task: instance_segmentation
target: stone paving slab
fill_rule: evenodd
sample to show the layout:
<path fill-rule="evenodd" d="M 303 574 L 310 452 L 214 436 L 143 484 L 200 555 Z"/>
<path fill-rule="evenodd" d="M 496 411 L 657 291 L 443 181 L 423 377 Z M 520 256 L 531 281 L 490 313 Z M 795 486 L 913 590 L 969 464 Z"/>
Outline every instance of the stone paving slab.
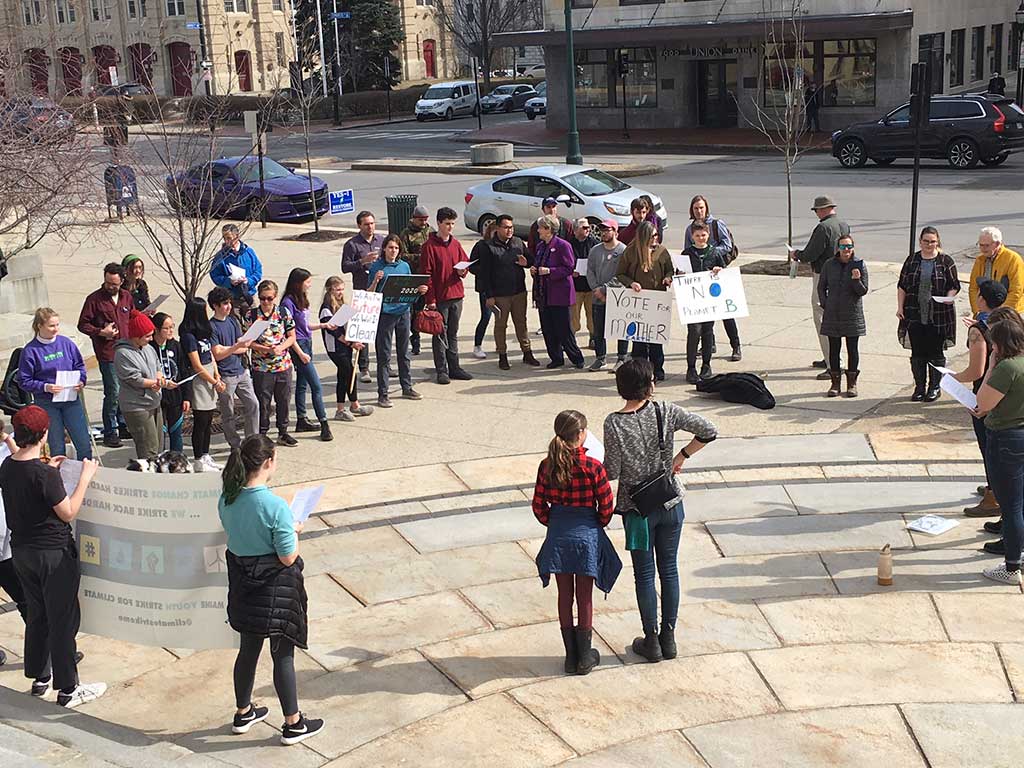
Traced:
<path fill-rule="evenodd" d="M 928 466 L 923 463 L 911 463 L 905 464 L 888 463 L 884 464 L 855 464 L 823 465 L 821 469 L 826 479 L 830 480 L 837 479 L 847 480 L 853 478 L 885 478 L 924 477 L 929 475 Z"/>
<path fill-rule="evenodd" d="M 758 437 L 742 438 L 722 438 L 715 441 L 713 450 L 702 451 L 687 463 L 687 469 L 729 468 L 747 466 L 759 467 L 766 465 L 820 463 L 838 463 L 854 461 L 875 462 L 875 456 L 870 444 L 864 435 L 849 433 L 820 434 L 811 438 L 801 435 L 784 435 L 767 438 Z"/>
<path fill-rule="evenodd" d="M 497 629 L 557 620 L 557 593 L 553 577 L 545 590 L 538 577 L 471 587 L 461 590 L 466 597 Z M 593 602 L 595 615 L 619 611 L 636 610 L 635 598 L 629 571 L 623 571 L 606 601 L 603 594 L 595 589 Z"/>
<path fill-rule="evenodd" d="M 373 606 L 309 622 L 309 655 L 330 671 L 335 671 L 353 663 L 388 655 L 398 651 L 490 629 L 489 624 L 468 604 L 455 593 L 443 592 L 435 594 Z"/>
<path fill-rule="evenodd" d="M 822 515 L 765 518 L 707 523 L 708 530 L 726 557 L 769 554 L 872 549 L 876 551 L 888 542 L 895 548 L 909 548 L 914 545 L 901 518 L 894 519 L 889 514 L 852 514 Z"/>
<path fill-rule="evenodd" d="M 602 749 L 564 763 L 565 768 L 619 768 L 644 766 L 644 768 L 707 768 L 707 764 L 688 741 L 677 731 L 670 731 Z"/>
<path fill-rule="evenodd" d="M 537 719 L 503 693 L 451 709 L 394 732 L 329 763 L 330 768 L 373 768 L 414 764 L 419 768 L 446 768 L 463 765 L 490 766 L 494 768 L 530 768 L 555 765 L 573 756 L 573 752 Z"/>
<path fill-rule="evenodd" d="M 311 577 L 307 576 L 304 581 L 308 599 L 307 618 L 311 620 L 330 617 L 338 613 L 361 609 L 362 604 L 333 579 L 329 574 L 324 573 Z"/>
<path fill-rule="evenodd" d="M 524 484 L 535 480 L 539 463 L 547 454 L 541 452 L 515 456 L 505 456 L 452 463 L 449 468 L 469 489 L 483 489 Z"/>
<path fill-rule="evenodd" d="M 1024 700 L 1024 643 L 1007 643 L 998 645 L 999 654 L 1003 660 L 1008 677 L 1018 702 Z"/>
<path fill-rule="evenodd" d="M 794 599 L 777 601 L 760 601 L 759 606 L 771 627 L 786 645 L 864 642 L 906 643 L 932 641 L 941 642 L 948 639 L 929 595 L 908 593 L 896 593 L 846 597 Z"/>
<path fill-rule="evenodd" d="M 836 589 L 818 554 L 790 554 L 782 555 L 740 557 L 694 563 L 680 562 L 682 601 L 691 602 L 712 600 L 749 601 L 768 598 L 831 595 L 836 594 Z"/>
<path fill-rule="evenodd" d="M 1022 640 L 1020 617 L 1024 606 L 1024 595 L 1010 591 L 1002 594 L 935 594 L 934 599 L 950 639 L 955 642 L 969 642 L 974 641 L 1015 643 Z"/>
<path fill-rule="evenodd" d="M 892 512 L 922 515 L 947 510 L 960 510 L 963 506 L 976 504 L 977 498 L 974 489 L 978 483 L 929 481 L 925 482 L 888 482 L 883 486 L 873 482 L 833 484 L 795 484 L 785 486 L 800 514 L 871 512 Z"/>
<path fill-rule="evenodd" d="M 882 592 L 914 591 L 1019 594 L 1021 589 L 986 580 L 981 571 L 996 564 L 999 560 L 992 555 L 961 549 L 939 550 L 897 551 L 893 553 L 894 583 L 886 588 L 877 584 L 877 552 L 852 552 L 822 553 L 821 557 L 841 594 L 862 594 Z"/>
<path fill-rule="evenodd" d="M 391 527 L 381 527 L 300 539 L 299 551 L 305 565 L 303 574 L 308 577 L 324 573 L 338 571 L 371 563 L 392 562 L 417 555 L 416 550 Z"/>
<path fill-rule="evenodd" d="M 1021 728 L 1022 713 L 1020 704 L 907 704 L 902 707 L 904 714 L 932 768 L 1013 768 L 1021 764 L 1021 756 L 1024 752 L 1024 732 Z"/>
<path fill-rule="evenodd" d="M 322 515 L 322 519 L 330 526 L 337 527 L 370 523 L 377 523 L 403 517 L 430 514 L 422 501 L 403 501 L 398 503 L 355 508 Z"/>
<path fill-rule="evenodd" d="M 564 675 L 563 665 L 565 653 L 558 622 L 550 622 L 501 630 L 457 639 L 423 647 L 420 651 L 473 698 L 477 699 L 513 688 Z M 601 653 L 601 668 L 618 666 L 619 662 L 616 656 L 595 631 L 592 645 Z"/>
<path fill-rule="evenodd" d="M 835 766 L 845 768 L 877 768 L 881 766 L 898 766 L 902 768 L 925 765 L 897 709 L 891 706 L 817 710 L 810 712 L 787 712 L 686 729 L 685 733 L 712 768 L 764 765 L 769 754 L 772 768 L 807 768 L 811 766 Z"/>
<path fill-rule="evenodd" d="M 584 753 L 610 746 L 620 740 L 624 734 L 641 736 L 723 720 L 773 712 L 778 709 L 778 704 L 744 654 L 721 654 L 681 659 L 669 664 L 635 665 L 595 672 L 587 676 L 565 677 L 514 690 L 510 693 L 578 752 Z"/>
<path fill-rule="evenodd" d="M 247 734 L 232 734 L 229 720 L 192 731 L 177 739 L 176 744 L 197 754 L 206 756 L 240 768 L 252 768 L 256 766 L 271 768 L 317 768 L 327 762 L 328 758 L 315 751 L 311 745 L 301 744 L 282 750 L 280 743 L 280 729 L 283 719 L 276 697 L 272 695 L 261 702 L 270 708 L 270 714 L 265 722 L 254 725 Z M 305 707 L 303 697 L 305 685 L 299 688 L 300 705 Z M 337 722 L 328 722 L 328 729 L 336 728 Z M 310 715 L 315 714 L 310 707 Z"/>
<path fill-rule="evenodd" d="M 914 543 L 916 549 L 960 549 L 971 550 L 976 552 L 981 550 L 985 542 L 995 540 L 998 536 L 985 532 L 982 527 L 986 519 L 973 519 L 958 515 L 956 512 L 950 511 L 940 516 L 957 521 L 958 525 L 946 532 L 937 536 L 917 532 L 907 529 Z M 904 519 L 909 523 L 921 516 L 919 514 L 904 515 Z"/>
<path fill-rule="evenodd" d="M 498 491 L 486 493 L 453 495 L 443 498 L 423 501 L 423 505 L 432 513 L 444 512 L 454 510 L 466 510 L 500 504 L 517 505 L 529 504 L 532 499 L 532 494 L 528 497 L 526 493 L 517 489 Z"/>
<path fill-rule="evenodd" d="M 797 511 L 783 485 L 763 485 L 754 487 L 718 488 L 711 490 L 697 490 L 687 491 L 684 497 L 684 506 L 687 522 L 704 522 L 725 519 L 796 515 Z"/>
<path fill-rule="evenodd" d="M 464 547 L 518 540 L 532 537 L 543 531 L 543 526 L 538 522 L 528 504 L 473 513 L 471 521 L 461 515 L 432 518 L 395 525 L 396 530 L 421 553 L 458 549 Z"/>
<path fill-rule="evenodd" d="M 1004 702 L 1013 700 L 998 656 L 993 645 L 942 642 L 899 645 L 874 643 L 791 647 L 749 653 L 752 659 L 787 709 L 810 709 L 819 707 L 908 702 Z"/>

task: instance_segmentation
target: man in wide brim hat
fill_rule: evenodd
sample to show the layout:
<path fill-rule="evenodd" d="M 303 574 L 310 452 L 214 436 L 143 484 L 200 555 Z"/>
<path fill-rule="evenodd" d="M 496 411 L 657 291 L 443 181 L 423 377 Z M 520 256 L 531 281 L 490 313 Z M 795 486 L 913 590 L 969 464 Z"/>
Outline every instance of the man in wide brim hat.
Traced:
<path fill-rule="evenodd" d="M 816 197 L 812 206 L 810 210 L 817 211 L 824 209 L 837 208 L 836 203 L 827 195 L 822 195 Z"/>

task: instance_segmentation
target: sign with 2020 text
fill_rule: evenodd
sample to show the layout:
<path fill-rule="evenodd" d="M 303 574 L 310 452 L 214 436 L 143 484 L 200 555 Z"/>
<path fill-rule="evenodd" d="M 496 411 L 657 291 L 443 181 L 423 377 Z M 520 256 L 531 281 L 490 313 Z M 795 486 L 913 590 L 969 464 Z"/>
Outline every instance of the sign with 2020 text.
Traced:
<path fill-rule="evenodd" d="M 609 288 L 606 306 L 605 335 L 608 340 L 622 340 L 645 343 L 666 344 L 670 339 L 672 321 L 671 310 L 671 294 L 666 291 L 644 290 L 638 292 L 628 288 Z"/>
<path fill-rule="evenodd" d="M 673 287 L 679 319 L 684 324 L 699 323 L 728 318 L 747 317 L 749 312 L 740 272 L 738 268 L 727 268 L 714 275 L 708 271 L 679 275 L 673 277 Z"/>

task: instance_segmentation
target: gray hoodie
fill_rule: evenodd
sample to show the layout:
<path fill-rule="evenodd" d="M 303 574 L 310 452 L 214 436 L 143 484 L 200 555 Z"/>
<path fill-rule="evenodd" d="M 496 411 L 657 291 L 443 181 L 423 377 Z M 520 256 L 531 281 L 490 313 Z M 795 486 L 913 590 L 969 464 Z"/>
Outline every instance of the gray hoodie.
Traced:
<path fill-rule="evenodd" d="M 156 379 L 160 370 L 159 358 L 155 349 L 148 344 L 140 349 L 130 339 L 121 339 L 115 344 L 114 359 L 114 370 L 120 384 L 118 402 L 122 411 L 128 412 L 151 411 L 159 407 L 161 399 L 161 391 L 143 388 L 142 379 Z"/>
<path fill-rule="evenodd" d="M 587 266 L 587 280 L 592 290 L 599 287 L 617 286 L 616 277 L 619 259 L 627 247 L 619 241 L 614 249 L 606 249 L 604 242 L 600 242 L 590 250 Z M 594 296 L 593 302 L 604 305 L 605 301 Z"/>

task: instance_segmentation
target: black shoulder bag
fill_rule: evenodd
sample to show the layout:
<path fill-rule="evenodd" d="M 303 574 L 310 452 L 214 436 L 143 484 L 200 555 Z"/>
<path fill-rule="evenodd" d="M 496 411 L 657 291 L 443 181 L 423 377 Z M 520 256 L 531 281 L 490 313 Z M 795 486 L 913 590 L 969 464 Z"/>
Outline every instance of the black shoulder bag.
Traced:
<path fill-rule="evenodd" d="M 678 497 L 678 491 L 669 472 L 663 466 L 660 470 L 645 477 L 630 489 L 629 498 L 635 505 L 640 516 L 645 518 L 650 514 L 664 508 L 666 504 Z M 664 449 L 664 432 L 662 411 L 658 408 L 657 403 L 652 402 L 657 417 L 658 435 L 658 461 L 661 462 Z"/>

